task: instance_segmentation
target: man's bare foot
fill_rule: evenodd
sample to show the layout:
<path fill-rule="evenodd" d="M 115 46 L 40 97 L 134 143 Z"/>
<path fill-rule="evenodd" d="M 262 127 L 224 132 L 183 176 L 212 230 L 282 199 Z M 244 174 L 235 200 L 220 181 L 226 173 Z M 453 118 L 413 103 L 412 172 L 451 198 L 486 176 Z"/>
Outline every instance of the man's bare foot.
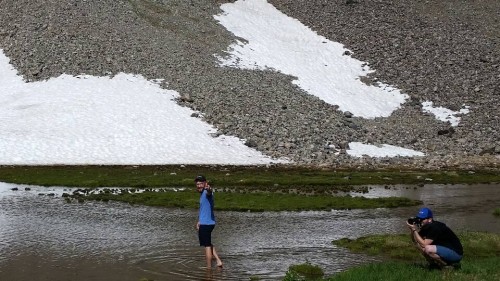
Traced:
<path fill-rule="evenodd" d="M 220 268 L 224 267 L 223 266 L 223 263 L 221 262 L 219 263 L 217 263 L 217 267 Z"/>

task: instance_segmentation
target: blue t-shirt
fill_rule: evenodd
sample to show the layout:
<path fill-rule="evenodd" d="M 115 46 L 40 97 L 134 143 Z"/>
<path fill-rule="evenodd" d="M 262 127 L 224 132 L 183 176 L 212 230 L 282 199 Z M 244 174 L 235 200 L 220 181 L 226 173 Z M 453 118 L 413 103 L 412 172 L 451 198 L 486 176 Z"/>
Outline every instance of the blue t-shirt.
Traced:
<path fill-rule="evenodd" d="M 199 221 L 201 225 L 215 225 L 215 218 L 213 210 L 214 204 L 214 196 L 213 191 L 211 196 L 207 196 L 207 190 L 203 190 L 200 197 L 200 198 Z"/>

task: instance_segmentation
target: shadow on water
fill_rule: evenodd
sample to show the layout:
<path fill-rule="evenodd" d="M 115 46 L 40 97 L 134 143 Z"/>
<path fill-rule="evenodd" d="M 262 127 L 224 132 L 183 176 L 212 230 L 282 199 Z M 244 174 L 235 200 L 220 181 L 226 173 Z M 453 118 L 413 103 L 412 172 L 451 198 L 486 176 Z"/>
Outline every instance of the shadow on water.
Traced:
<path fill-rule="evenodd" d="M 346 237 L 353 238 L 376 233 L 401 233 L 406 231 L 404 221 L 416 213 L 417 207 L 407 208 L 364 210 L 343 210 L 300 212 L 269 212 L 259 213 L 217 212 L 218 225 L 214 231 L 214 242 L 224 263 L 224 269 L 210 271 L 204 268 L 203 250 L 197 246 L 197 234 L 194 228 L 197 214 L 195 210 L 157 208 L 110 202 L 65 203 L 60 197 L 64 189 L 31 186 L 29 191 L 24 190 L 26 186 L 0 183 L 0 275 L 10 280 L 33 280 L 33 275 L 38 280 L 139 280 L 143 278 L 155 280 L 248 280 L 252 276 L 257 276 L 264 280 L 280 280 L 290 265 L 308 261 L 321 266 L 328 275 L 353 266 L 375 260 L 376 258 L 350 253 L 331 244 L 332 240 Z M 389 188 L 373 186 L 365 197 L 401 196 L 421 200 L 435 211 L 435 218 L 446 223 L 455 229 L 485 231 L 500 233 L 500 225 L 492 213 L 500 201 L 499 185 L 427 185 L 422 187 L 396 186 Z M 42 191 L 45 195 L 50 192 L 55 196 L 39 195 Z M 18 187 L 19 191 L 12 191 L 12 187 Z"/>

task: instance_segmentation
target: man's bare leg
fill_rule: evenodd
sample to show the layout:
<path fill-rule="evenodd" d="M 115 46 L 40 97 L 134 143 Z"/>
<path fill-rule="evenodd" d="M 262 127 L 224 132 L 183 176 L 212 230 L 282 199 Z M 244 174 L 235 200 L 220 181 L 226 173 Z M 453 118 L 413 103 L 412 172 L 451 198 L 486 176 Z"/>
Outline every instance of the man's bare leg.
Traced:
<path fill-rule="evenodd" d="M 440 256 L 437 253 L 437 247 L 434 245 L 427 245 L 424 249 L 423 253 L 427 260 L 431 260 L 441 268 L 445 267 L 448 264 L 443 260 L 442 260 Z"/>
<path fill-rule="evenodd" d="M 223 264 L 217 253 L 215 249 L 216 248 L 212 246 L 212 252 L 213 256 L 216 260 L 216 263 L 218 267 L 222 267 L 223 265 Z"/>
<path fill-rule="evenodd" d="M 434 253 L 431 253 L 427 255 L 431 260 L 441 268 L 442 268 L 448 265 L 447 264 L 446 262 L 442 260 L 440 256 Z"/>
<path fill-rule="evenodd" d="M 205 253 L 207 268 L 210 269 L 211 267 L 211 262 L 213 257 L 212 254 L 212 247 L 208 246 L 210 247 L 205 247 Z"/>

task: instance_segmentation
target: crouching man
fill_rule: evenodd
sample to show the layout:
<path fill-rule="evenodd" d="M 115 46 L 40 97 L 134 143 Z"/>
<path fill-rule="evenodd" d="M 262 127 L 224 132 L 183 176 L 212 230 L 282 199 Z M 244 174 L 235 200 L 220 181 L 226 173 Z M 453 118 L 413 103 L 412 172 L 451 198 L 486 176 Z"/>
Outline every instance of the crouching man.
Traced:
<path fill-rule="evenodd" d="M 407 225 L 411 232 L 411 236 L 412 240 L 431 266 L 436 266 L 442 269 L 448 266 L 452 266 L 456 268 L 460 268 L 460 262 L 463 255 L 463 248 L 459 239 L 451 229 L 443 223 L 433 219 L 432 211 L 428 208 L 421 208 L 416 217 L 411 218 L 407 221 Z"/>

